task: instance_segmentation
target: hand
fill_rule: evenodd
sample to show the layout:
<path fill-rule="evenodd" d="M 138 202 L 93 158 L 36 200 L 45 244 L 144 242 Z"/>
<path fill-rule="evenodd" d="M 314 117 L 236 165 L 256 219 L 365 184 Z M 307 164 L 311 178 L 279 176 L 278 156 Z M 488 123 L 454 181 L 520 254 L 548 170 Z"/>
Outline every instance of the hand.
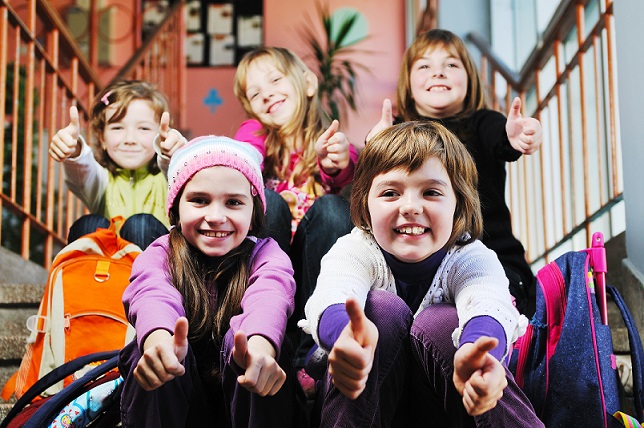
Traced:
<path fill-rule="evenodd" d="M 329 127 L 318 139 L 315 145 L 315 149 L 321 166 L 326 174 L 333 175 L 345 168 L 349 165 L 350 157 L 349 143 L 344 133 L 338 132 L 339 126 L 339 122 L 335 119 Z"/>
<path fill-rule="evenodd" d="M 232 353 L 232 357 L 239 367 L 245 370 L 244 374 L 239 376 L 237 380 L 240 385 L 249 391 L 257 394 L 261 396 L 274 395 L 278 392 L 285 382 L 286 378 L 286 374 L 279 365 L 275 359 L 276 354 L 272 345 L 268 340 L 261 336 L 255 335 L 248 339 L 244 331 L 236 331 L 234 338 L 234 347 Z"/>
<path fill-rule="evenodd" d="M 168 331 L 160 329 L 153 332 L 147 337 L 143 346 L 144 352 L 138 363 L 134 371 L 135 378 L 144 390 L 149 391 L 153 390 L 159 387 L 178 376 L 182 376 L 186 371 L 181 362 L 186 358 L 188 347 L 188 341 L 187 337 L 189 328 L 188 321 L 185 317 L 181 317 L 177 320 L 173 336 Z"/>
<path fill-rule="evenodd" d="M 381 118 L 379 122 L 370 130 L 366 138 L 366 145 L 379 132 L 392 126 L 393 124 L 393 118 L 392 105 L 390 99 L 385 99 L 383 102 Z"/>
<path fill-rule="evenodd" d="M 525 154 L 532 154 L 538 150 L 542 142 L 542 128 L 540 123 L 537 119 L 529 117 L 523 117 L 521 113 L 521 99 L 517 96 L 513 101 L 510 111 L 507 118 L 506 127 L 506 132 L 509 140 L 513 148 L 518 151 Z"/>
<path fill-rule="evenodd" d="M 468 414 L 472 416 L 477 416 L 495 407 L 503 395 L 503 391 L 508 384 L 503 366 L 496 358 L 488 353 L 499 344 L 496 338 L 481 336 L 473 343 L 463 344 L 457 351 L 454 358 L 454 370 L 453 379 L 456 389 L 463 397 L 463 403 Z"/>
<path fill-rule="evenodd" d="M 351 399 L 355 399 L 364 391 L 373 364 L 374 356 L 378 340 L 378 329 L 365 315 L 355 298 L 349 298 L 346 302 L 346 307 L 350 320 L 336 341 L 328 357 L 329 371 L 335 386 L 342 394 Z"/>
<path fill-rule="evenodd" d="M 68 158 L 75 158 L 79 156 L 82 148 L 81 143 L 78 142 L 80 126 L 80 121 L 78 111 L 76 106 L 71 106 L 69 110 L 70 122 L 68 126 L 58 131 L 52 139 L 49 148 L 49 154 L 56 162 L 61 162 Z"/>
<path fill-rule="evenodd" d="M 168 112 L 164 112 L 161 117 L 159 129 L 159 139 L 158 146 L 162 155 L 169 158 L 179 149 L 187 143 L 186 139 L 180 132 L 175 129 L 170 128 L 170 116 Z"/>

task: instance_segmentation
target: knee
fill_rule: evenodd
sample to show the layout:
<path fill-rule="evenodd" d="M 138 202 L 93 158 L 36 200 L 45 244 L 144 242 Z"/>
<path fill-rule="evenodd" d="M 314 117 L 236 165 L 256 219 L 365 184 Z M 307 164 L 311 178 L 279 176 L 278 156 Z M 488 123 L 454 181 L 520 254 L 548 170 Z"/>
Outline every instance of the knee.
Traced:
<path fill-rule="evenodd" d="M 456 350 L 453 343 L 452 336 L 453 331 L 458 327 L 458 318 L 455 306 L 444 303 L 439 304 L 433 304 L 421 312 L 414 320 L 410 330 L 410 336 L 415 349 L 421 349 L 430 350 L 433 355 L 442 355 L 446 360 L 450 360 Z"/>
<path fill-rule="evenodd" d="M 369 293 L 365 307 L 365 315 L 377 326 L 379 333 L 379 342 L 381 347 L 383 343 L 390 343 L 399 339 L 403 336 L 408 336 L 413 319 L 413 314 L 405 302 L 398 296 L 390 292 L 382 290 L 374 290 Z"/>

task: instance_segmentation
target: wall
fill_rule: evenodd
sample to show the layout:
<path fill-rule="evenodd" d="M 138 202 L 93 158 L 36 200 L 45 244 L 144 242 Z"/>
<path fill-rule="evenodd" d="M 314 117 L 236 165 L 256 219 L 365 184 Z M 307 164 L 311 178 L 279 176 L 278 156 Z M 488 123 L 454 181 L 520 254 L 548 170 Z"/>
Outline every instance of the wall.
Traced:
<path fill-rule="evenodd" d="M 359 75 L 358 88 L 359 93 L 358 112 L 349 116 L 348 123 L 342 123 L 341 128 L 348 136 L 351 141 L 363 141 L 368 131 L 379 119 L 383 98 L 388 97 L 394 99 L 399 69 L 404 47 L 404 0 L 379 1 L 375 0 L 328 0 L 331 12 L 343 7 L 354 8 L 364 15 L 368 24 L 368 38 L 354 46 L 362 51 L 354 56 L 355 61 L 366 66 L 371 71 L 361 71 Z M 188 72 L 188 101 L 189 112 L 186 133 L 195 136 L 207 133 L 232 135 L 244 117 L 244 112 L 232 92 L 232 80 L 235 68 L 190 68 Z M 315 0 L 272 0 L 264 2 L 264 41 L 266 45 L 287 47 L 293 50 L 309 64 L 310 55 L 300 31 L 316 17 Z M 207 99 L 215 100 L 219 105 L 205 104 Z M 216 97 L 210 98 L 211 92 L 216 90 Z"/>

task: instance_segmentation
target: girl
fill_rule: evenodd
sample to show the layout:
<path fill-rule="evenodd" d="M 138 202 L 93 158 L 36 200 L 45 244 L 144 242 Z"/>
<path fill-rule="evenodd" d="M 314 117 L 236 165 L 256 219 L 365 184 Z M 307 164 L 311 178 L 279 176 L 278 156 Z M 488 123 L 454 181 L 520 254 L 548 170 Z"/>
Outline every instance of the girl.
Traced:
<path fill-rule="evenodd" d="M 287 252 L 291 236 L 290 254 L 294 267 L 297 286 L 296 307 L 296 320 L 302 316 L 302 308 L 315 287 L 321 259 L 338 238 L 351 230 L 348 202 L 338 194 L 352 180 L 357 154 L 355 148 L 349 144 L 344 134 L 338 131 L 340 125 L 335 120 L 328 126 L 317 96 L 318 84 L 317 78 L 292 51 L 284 48 L 264 47 L 247 53 L 238 66 L 234 81 L 234 91 L 251 119 L 243 123 L 234 138 L 248 142 L 257 148 L 263 156 L 263 173 L 267 188 L 280 194 L 289 206 L 269 192 L 268 214 L 270 235 L 276 237 Z M 296 356 L 296 366 L 303 367 L 306 354 L 313 342 L 304 337 Z M 301 370 L 299 375 L 304 377 L 305 388 L 309 394 L 313 383 Z"/>
<path fill-rule="evenodd" d="M 87 233 L 93 232 L 97 227 L 109 227 L 111 217 L 123 216 L 126 220 L 119 231 L 122 237 L 144 248 L 157 237 L 167 232 L 168 220 L 164 211 L 167 183 L 165 176 L 161 174 L 158 162 L 167 168 L 168 158 L 186 141 L 178 131 L 169 128 L 168 104 L 164 95 L 148 83 L 140 81 L 121 81 L 107 87 L 97 97 L 90 111 L 92 133 L 97 137 L 90 147 L 81 135 L 78 111 L 74 105 L 70 109 L 70 124 L 57 132 L 50 143 L 49 152 L 53 159 L 63 164 L 66 185 L 85 205 L 94 214 L 81 217 L 71 226 L 68 238 L 70 242 Z M 156 158 L 153 143 L 157 134 L 162 157 Z"/>
<path fill-rule="evenodd" d="M 506 177 L 505 163 L 515 161 L 523 154 L 533 154 L 542 144 L 542 129 L 538 120 L 520 115 L 521 100 L 515 97 L 507 119 L 501 113 L 486 108 L 484 89 L 474 62 L 461 39 L 450 31 L 435 29 L 420 35 L 407 50 L 404 56 L 398 84 L 397 99 L 399 117 L 397 121 L 423 120 L 440 122 L 457 135 L 473 157 L 477 167 L 479 180 L 479 189 L 484 224 L 483 243 L 494 251 L 500 259 L 510 283 L 510 290 L 515 298 L 518 309 L 529 316 L 534 312 L 535 281 L 534 276 L 525 258 L 525 251 L 521 243 L 513 236 L 510 213 L 505 201 Z M 394 123 L 390 100 L 384 100 L 382 119 L 368 135 L 367 141 L 379 131 Z"/>
<path fill-rule="evenodd" d="M 169 234 L 156 239 L 135 261 L 130 284 L 123 297 L 126 312 L 138 338 L 121 351 L 119 367 L 125 378 L 121 407 L 123 425 L 136 427 L 225 426 L 297 426 L 298 409 L 290 358 L 283 346 L 286 322 L 293 309 L 294 283 L 290 260 L 271 238 L 256 238 L 263 231 L 266 204 L 260 166 L 260 156 L 252 146 L 223 137 L 208 136 L 194 139 L 172 157 L 168 170 L 169 184 L 167 209 L 172 227 Z"/>
<path fill-rule="evenodd" d="M 441 125 L 430 122 L 408 122 L 385 129 L 373 138 L 362 153 L 358 163 L 351 196 L 351 217 L 356 226 L 350 234 L 340 238 L 324 258 L 316 289 L 306 305 L 306 320 L 300 322 L 313 336 L 321 348 L 328 351 L 328 367 L 321 396 L 321 426 L 426 426 L 431 420 L 432 426 L 543 426 L 504 364 L 514 341 L 525 331 L 528 320 L 513 307 L 504 271 L 495 254 L 477 240 L 482 231 L 475 165 L 463 145 Z"/>

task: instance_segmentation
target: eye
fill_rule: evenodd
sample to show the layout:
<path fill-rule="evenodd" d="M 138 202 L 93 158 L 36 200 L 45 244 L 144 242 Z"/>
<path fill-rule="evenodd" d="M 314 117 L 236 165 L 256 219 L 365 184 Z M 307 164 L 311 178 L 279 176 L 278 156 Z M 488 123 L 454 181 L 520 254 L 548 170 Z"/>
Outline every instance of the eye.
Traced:
<path fill-rule="evenodd" d="M 254 92 L 252 93 L 248 96 L 248 98 L 251 102 L 252 101 L 258 97 L 259 95 L 259 93 L 258 92 Z"/>
<path fill-rule="evenodd" d="M 143 131 L 151 131 L 152 129 L 152 127 L 148 126 L 141 126 L 139 129 Z"/>
<path fill-rule="evenodd" d="M 423 196 L 426 197 L 436 197 L 444 195 L 439 190 L 435 189 L 428 189 L 424 191 Z"/>
<path fill-rule="evenodd" d="M 381 197 L 388 198 L 394 198 L 400 195 L 399 194 L 397 191 L 393 190 L 386 190 L 381 193 Z"/>
<path fill-rule="evenodd" d="M 275 76 L 272 80 L 273 83 L 277 83 L 278 82 L 283 78 L 280 76 L 276 77 Z"/>
<path fill-rule="evenodd" d="M 200 196 L 196 196 L 188 199 L 188 202 L 194 205 L 202 206 L 208 204 L 208 200 L 205 198 Z"/>
<path fill-rule="evenodd" d="M 236 207 L 237 206 L 243 206 L 244 204 L 241 200 L 237 199 L 229 199 L 226 203 L 228 205 Z"/>

